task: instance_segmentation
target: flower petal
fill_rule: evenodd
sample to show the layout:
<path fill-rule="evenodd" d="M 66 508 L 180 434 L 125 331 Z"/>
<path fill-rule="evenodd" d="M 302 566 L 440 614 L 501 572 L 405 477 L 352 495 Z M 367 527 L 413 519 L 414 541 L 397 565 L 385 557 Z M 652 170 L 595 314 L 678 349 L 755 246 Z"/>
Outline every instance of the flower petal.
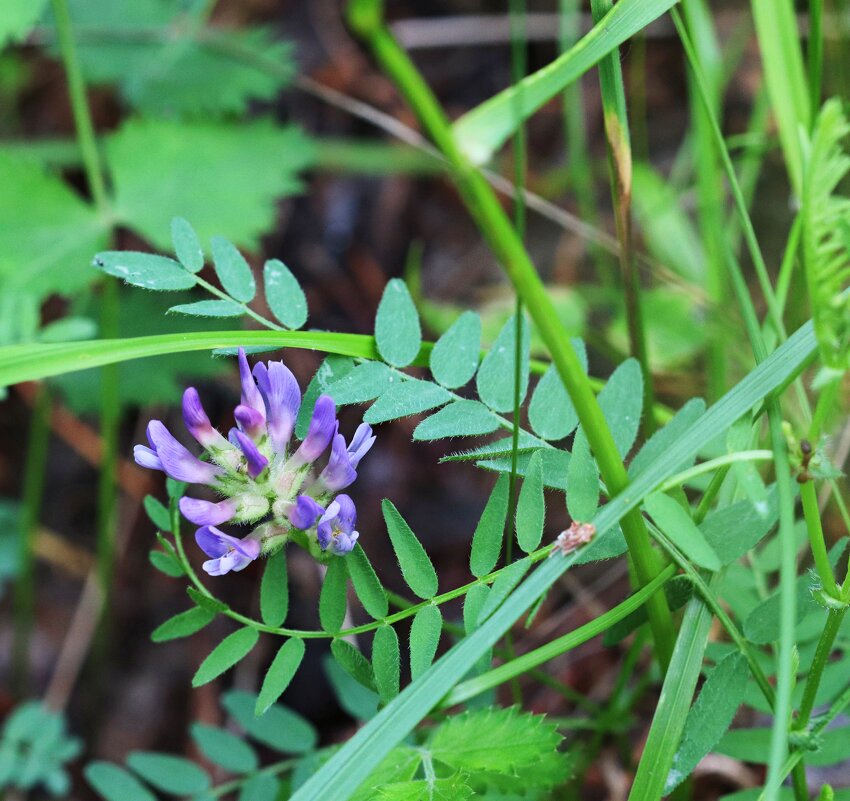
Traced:
<path fill-rule="evenodd" d="M 146 446 L 138 444 L 134 446 L 134 459 L 140 466 L 151 469 L 164 470 L 163 464 L 154 450 Z"/>
<path fill-rule="evenodd" d="M 291 460 L 294 466 L 312 463 L 324 452 L 335 432 L 337 427 L 335 402 L 329 395 L 320 395 L 316 402 L 309 426 L 308 433 Z"/>
<path fill-rule="evenodd" d="M 249 476 L 254 479 L 265 469 L 268 464 L 268 460 L 258 449 L 256 445 L 248 435 L 234 428 L 230 433 L 231 441 L 238 446 L 246 458 Z"/>
<path fill-rule="evenodd" d="M 347 450 L 345 441 L 342 435 L 336 434 L 333 439 L 330 458 L 328 463 L 319 476 L 319 481 L 331 491 L 337 491 L 346 487 L 353 483 L 356 478 L 357 474 L 351 462 L 349 451 Z"/>
<path fill-rule="evenodd" d="M 254 439 L 258 439 L 265 432 L 265 421 L 264 416 L 255 409 L 243 404 L 239 404 L 234 411 L 234 417 L 240 429 Z"/>
<path fill-rule="evenodd" d="M 299 495 L 286 512 L 288 518 L 294 527 L 304 530 L 312 528 L 315 524 L 319 516 L 324 513 L 324 509 L 312 498 L 306 495 Z"/>
<path fill-rule="evenodd" d="M 376 439 L 376 436 L 372 434 L 372 429 L 370 425 L 366 423 L 361 423 L 356 430 L 348 449 L 349 454 L 352 467 L 356 468 L 363 457 L 370 450 Z"/>
<path fill-rule="evenodd" d="M 284 453 L 291 437 L 294 428 L 301 402 L 301 393 L 297 380 L 290 370 L 281 362 L 269 362 L 267 366 L 256 365 L 254 373 L 260 392 L 265 402 L 269 431 L 274 449 L 278 453 Z"/>
<path fill-rule="evenodd" d="M 231 520 L 237 512 L 235 501 L 227 499 L 217 503 L 187 497 L 182 497 L 179 502 L 180 511 L 187 519 L 199 526 L 215 526 Z"/>
<path fill-rule="evenodd" d="M 163 466 L 164 471 L 173 478 L 191 483 L 209 484 L 222 472 L 220 468 L 214 465 L 200 461 L 173 437 L 161 421 L 151 420 L 147 428 L 147 434 Z"/>
<path fill-rule="evenodd" d="M 236 539 L 231 537 L 213 526 L 207 525 L 196 530 L 195 535 L 196 542 L 203 552 L 212 557 L 218 557 L 222 556 L 233 547 L 232 541 Z"/>
<path fill-rule="evenodd" d="M 238 361 L 242 391 L 241 398 L 241 404 L 254 409 L 262 416 L 263 421 L 265 421 L 265 406 L 262 397 L 252 376 L 251 368 L 248 363 L 244 348 L 239 348 L 238 355 Z"/>

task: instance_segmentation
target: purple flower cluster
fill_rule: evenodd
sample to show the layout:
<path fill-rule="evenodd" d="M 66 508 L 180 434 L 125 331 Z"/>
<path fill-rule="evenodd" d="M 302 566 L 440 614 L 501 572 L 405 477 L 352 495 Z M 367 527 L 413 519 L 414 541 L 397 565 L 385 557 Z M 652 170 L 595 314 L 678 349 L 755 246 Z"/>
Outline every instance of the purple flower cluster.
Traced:
<path fill-rule="evenodd" d="M 233 412 L 236 424 L 225 437 L 213 427 L 194 388 L 188 388 L 183 395 L 183 419 L 190 434 L 203 447 L 207 460 L 200 460 L 174 438 L 161 421 L 152 420 L 147 427 L 148 446 L 136 444 L 133 457 L 143 467 L 161 470 L 178 481 L 207 485 L 223 498 L 216 502 L 186 497 L 180 499 L 181 514 L 197 525 L 196 542 L 210 558 L 202 567 L 211 576 L 241 570 L 263 553 L 276 552 L 289 538 L 322 551 L 344 556 L 353 549 L 358 537 L 355 506 L 349 495 L 338 493 L 356 480 L 358 464 L 376 441 L 369 424 L 361 423 L 349 444 L 339 432 L 334 400 L 325 394 L 317 398 L 306 436 L 296 447 L 292 437 L 302 398 L 298 382 L 283 362 L 258 363 L 251 372 L 244 350 L 240 349 L 238 358 L 242 391 L 240 402 Z M 216 526 L 229 522 L 257 525 L 251 533 L 240 539 L 222 532 Z M 320 472 L 314 466 L 330 445 L 330 456 Z"/>

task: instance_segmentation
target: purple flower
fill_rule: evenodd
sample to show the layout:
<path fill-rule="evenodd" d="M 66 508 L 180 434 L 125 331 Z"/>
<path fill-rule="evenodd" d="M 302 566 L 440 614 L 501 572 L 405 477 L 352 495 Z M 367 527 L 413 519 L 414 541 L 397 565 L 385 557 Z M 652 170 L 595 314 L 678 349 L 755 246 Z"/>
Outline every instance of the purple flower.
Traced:
<path fill-rule="evenodd" d="M 372 433 L 371 427 L 363 422 L 356 431 L 351 443 L 347 446 L 343 437 L 337 433 L 333 439 L 330 459 L 327 465 L 318 478 L 329 490 L 337 491 L 346 487 L 353 483 L 357 476 L 356 468 L 363 457 L 372 446 L 376 438 Z"/>
<path fill-rule="evenodd" d="M 304 530 L 312 528 L 316 523 L 319 516 L 323 514 L 325 510 L 312 498 L 306 495 L 299 495 L 286 512 L 288 518 L 294 527 Z"/>
<path fill-rule="evenodd" d="M 233 427 L 229 433 L 230 441 L 242 451 L 246 458 L 247 463 L 248 473 L 251 478 L 256 478 L 265 469 L 268 464 L 268 460 L 258 449 L 256 445 L 251 438 L 241 431 Z"/>
<path fill-rule="evenodd" d="M 218 525 L 232 519 L 236 515 L 237 509 L 235 501 L 230 498 L 217 503 L 186 497 L 182 497 L 179 502 L 180 511 L 188 520 L 200 526 Z"/>
<path fill-rule="evenodd" d="M 301 395 L 298 383 L 291 371 L 281 362 L 269 362 L 267 366 L 261 363 L 255 364 L 254 373 L 260 393 L 265 403 L 269 431 L 274 449 L 277 453 L 284 453 L 291 437 L 301 403 Z"/>
<path fill-rule="evenodd" d="M 184 391 L 182 406 L 183 417 L 186 428 L 195 440 L 205 448 L 227 448 L 228 444 L 220 432 L 214 428 L 204 410 L 197 389 L 190 387 Z"/>
<path fill-rule="evenodd" d="M 238 355 L 238 360 L 242 390 L 241 399 L 241 404 L 249 407 L 257 411 L 265 423 L 266 415 L 266 411 L 263 399 L 252 376 L 251 369 L 248 363 L 244 348 L 239 348 Z"/>
<path fill-rule="evenodd" d="M 234 410 L 234 417 L 240 429 L 257 442 L 265 431 L 265 417 L 255 409 L 246 405 L 240 404 Z"/>
<path fill-rule="evenodd" d="M 307 434 L 299 447 L 290 460 L 290 466 L 297 467 L 314 462 L 326 449 L 337 427 L 335 402 L 329 395 L 320 395 L 316 401 Z"/>
<path fill-rule="evenodd" d="M 172 478 L 190 483 L 211 484 L 223 472 L 218 466 L 203 462 L 193 455 L 173 437 L 161 421 L 152 419 L 147 426 L 147 436 L 151 446 L 151 450 L 139 445 L 133 452 L 137 462 L 144 467 L 153 466 L 153 455 L 159 460 L 162 470 Z"/>
<path fill-rule="evenodd" d="M 150 469 L 164 470 L 163 464 L 157 455 L 155 451 L 148 447 L 143 445 L 134 445 L 134 460 L 141 466 Z"/>
<path fill-rule="evenodd" d="M 210 575 L 214 576 L 223 575 L 231 571 L 240 571 L 259 556 L 261 548 L 260 542 L 248 536 L 242 539 L 235 538 L 222 532 L 213 526 L 204 526 L 196 531 L 195 537 L 198 545 L 209 556 L 213 558 L 203 563 L 203 569 Z"/>
<path fill-rule="evenodd" d="M 329 506 L 318 522 L 317 531 L 319 544 L 322 550 L 330 550 L 337 555 L 345 555 L 353 549 L 360 534 L 354 528 L 356 524 L 356 510 L 352 500 L 347 494 L 340 494 Z"/>

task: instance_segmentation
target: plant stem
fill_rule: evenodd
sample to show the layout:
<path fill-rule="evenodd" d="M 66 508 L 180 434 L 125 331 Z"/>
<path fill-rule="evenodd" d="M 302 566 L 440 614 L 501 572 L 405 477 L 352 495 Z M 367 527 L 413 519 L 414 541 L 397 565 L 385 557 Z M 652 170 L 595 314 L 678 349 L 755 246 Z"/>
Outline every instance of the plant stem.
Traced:
<path fill-rule="evenodd" d="M 32 413 L 23 478 L 22 507 L 19 520 L 18 567 L 15 584 L 14 599 L 15 626 L 12 659 L 15 691 L 20 698 L 29 692 L 29 652 L 30 636 L 35 609 L 34 572 L 35 566 L 34 547 L 43 499 L 49 440 L 51 402 L 48 388 L 42 384 L 38 389 Z"/>
<path fill-rule="evenodd" d="M 803 511 L 808 535 L 816 568 L 824 591 L 833 598 L 840 599 L 840 591 L 833 573 L 829 560 L 821 521 L 817 495 L 814 482 L 810 479 L 800 483 L 800 493 Z"/>
<path fill-rule="evenodd" d="M 810 0 L 809 8 L 808 62 L 807 67 L 810 104 L 811 108 L 811 117 L 810 124 L 813 129 L 821 103 L 821 90 L 823 63 L 823 0 Z"/>
<path fill-rule="evenodd" d="M 491 187 L 457 147 L 448 119 L 418 71 L 384 24 L 382 0 L 355 0 L 348 7 L 350 24 L 370 45 L 378 61 L 399 87 L 454 172 L 457 187 L 470 212 L 516 288 L 550 353 L 561 378 L 571 398 L 611 496 L 623 491 L 628 483 L 627 473 L 610 431 L 568 336 L 561 323 L 548 292 Z M 640 585 L 650 582 L 661 571 L 658 555 L 652 548 L 641 514 L 633 508 L 620 522 Z M 675 635 L 672 618 L 665 597 L 656 593 L 647 604 L 659 663 L 665 670 L 671 656 Z"/>

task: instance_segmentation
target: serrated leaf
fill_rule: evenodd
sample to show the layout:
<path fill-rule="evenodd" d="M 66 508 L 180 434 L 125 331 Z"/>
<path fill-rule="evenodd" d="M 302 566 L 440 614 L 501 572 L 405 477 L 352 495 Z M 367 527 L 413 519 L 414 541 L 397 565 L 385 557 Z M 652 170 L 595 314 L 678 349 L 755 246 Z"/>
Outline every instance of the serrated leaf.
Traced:
<path fill-rule="evenodd" d="M 680 746 L 674 757 L 673 763 L 664 790 L 664 795 L 668 794 L 693 772 L 700 760 L 711 751 L 731 724 L 738 708 L 743 700 L 749 676 L 748 664 L 742 654 L 733 651 L 718 663 L 705 682 L 696 701 L 689 711 Z"/>
<path fill-rule="evenodd" d="M 416 595 L 424 600 L 432 598 L 438 591 L 438 578 L 430 559 L 416 536 L 391 501 L 384 499 L 382 503 L 382 511 L 392 545 L 400 566 L 403 577 L 410 588 Z"/>
<path fill-rule="evenodd" d="M 479 625 L 495 612 L 502 603 L 519 583 L 531 567 L 531 562 L 527 557 L 509 565 L 503 570 L 492 584 L 486 600 L 482 606 L 476 623 Z"/>
<path fill-rule="evenodd" d="M 429 605 L 419 610 L 414 617 L 410 631 L 410 657 L 411 679 L 414 681 L 431 666 L 438 646 L 442 627 L 442 616 L 438 606 Z"/>
<path fill-rule="evenodd" d="M 256 293 L 256 284 L 251 267 L 236 247 L 228 240 L 223 237 L 215 236 L 211 240 L 212 253 L 216 273 L 225 291 L 237 300 L 247 303 L 253 299 Z"/>
<path fill-rule="evenodd" d="M 490 708 L 466 712 L 449 718 L 433 732 L 429 745 L 434 759 L 453 767 L 474 773 L 482 770 L 511 774 L 530 769 L 544 754 L 554 752 L 562 738 L 557 732 L 556 725 L 546 722 L 544 716 L 521 713 L 515 707 L 506 709 Z"/>
<path fill-rule="evenodd" d="M 500 426 L 499 418 L 483 404 L 474 400 L 463 399 L 454 401 L 421 422 L 414 431 L 413 440 L 426 441 L 459 436 L 475 436 L 492 433 Z"/>
<path fill-rule="evenodd" d="M 328 563 L 320 593 L 319 606 L 320 623 L 325 631 L 336 632 L 341 629 L 345 616 L 347 600 L 346 594 L 348 577 L 346 560 L 339 558 L 334 558 Z"/>
<path fill-rule="evenodd" d="M 583 522 L 591 520 L 598 507 L 600 485 L 597 467 L 590 450 L 589 444 L 583 430 L 579 429 L 576 435 L 567 471 L 566 498 L 568 512 L 573 520 Z"/>
<path fill-rule="evenodd" d="M 248 781 L 243 784 L 237 801 L 275 801 L 279 797 L 281 784 L 274 776 L 261 773 L 251 777 Z"/>
<path fill-rule="evenodd" d="M 396 277 L 387 283 L 378 308 L 375 323 L 375 338 L 378 351 L 386 362 L 396 367 L 406 367 L 417 357 L 421 343 L 421 329 L 418 313 L 405 283 Z"/>
<path fill-rule="evenodd" d="M 214 619 L 215 615 L 213 611 L 196 606 L 171 618 L 158 626 L 150 635 L 153 642 L 163 642 L 192 635 L 206 626 Z"/>
<path fill-rule="evenodd" d="M 178 578 L 184 575 L 184 571 L 183 567 L 177 559 L 172 555 L 163 551 L 151 550 L 149 553 L 149 560 L 154 567 L 164 574 L 174 578 Z"/>
<path fill-rule="evenodd" d="M 335 638 L 331 643 L 331 653 L 336 661 L 352 678 L 365 687 L 376 692 L 375 680 L 371 665 L 361 651 L 345 640 Z"/>
<path fill-rule="evenodd" d="M 227 636 L 205 659 L 199 667 L 192 680 L 192 687 L 199 687 L 213 680 L 243 659 L 255 646 L 259 638 L 259 632 L 251 627 L 243 627 Z"/>
<path fill-rule="evenodd" d="M 173 247 L 178 260 L 185 269 L 193 273 L 198 273 L 203 269 L 205 261 L 203 250 L 197 235 L 189 222 L 182 217 L 175 217 L 171 222 L 171 235 Z"/>
<path fill-rule="evenodd" d="M 287 266 L 277 259 L 273 259 L 265 262 L 263 274 L 265 296 L 267 304 L 276 318 L 286 327 L 290 329 L 299 329 L 307 322 L 308 310 L 306 297 L 299 283 Z"/>
<path fill-rule="evenodd" d="M 443 388 L 428 381 L 417 379 L 409 379 L 390 386 L 366 412 L 363 419 L 369 424 L 376 424 L 420 413 L 444 404 L 451 399 L 450 393 Z"/>
<path fill-rule="evenodd" d="M 112 763 L 101 761 L 96 761 L 88 764 L 84 769 L 84 774 L 88 782 L 97 793 L 107 801 L 156 801 L 155 796 L 131 774 L 122 768 Z"/>
<path fill-rule="evenodd" d="M 376 797 L 377 801 L 465 801 L 476 794 L 467 782 L 468 778 L 467 774 L 459 772 L 449 777 L 425 779 L 388 783 L 380 786 Z"/>
<path fill-rule="evenodd" d="M 343 377 L 327 386 L 326 391 L 334 400 L 338 406 L 366 402 L 374 399 L 381 395 L 392 383 L 400 381 L 386 365 L 380 362 L 367 361 L 355 367 Z"/>
<path fill-rule="evenodd" d="M 470 569 L 473 575 L 479 578 L 491 572 L 499 559 L 507 514 L 509 481 L 508 475 L 500 475 L 496 482 L 478 523 L 473 536 L 470 559 Z"/>
<path fill-rule="evenodd" d="M 488 406 L 498 412 L 506 412 L 514 409 L 514 403 L 516 352 L 516 317 L 512 316 L 503 326 L 492 346 L 483 359 L 476 378 L 476 385 L 480 399 Z M 522 325 L 519 404 L 523 403 L 527 390 L 529 376 L 530 342 L 530 324 L 523 316 Z"/>
<path fill-rule="evenodd" d="M 387 756 L 368 776 L 351 797 L 350 801 L 375 801 L 375 792 L 389 784 L 412 779 L 422 761 L 422 754 L 418 749 L 402 746 L 393 749 Z"/>
<path fill-rule="evenodd" d="M 276 199 L 298 191 L 301 185 L 296 174 L 312 160 L 312 147 L 302 133 L 293 127 L 279 127 L 266 119 L 237 124 L 195 121 L 187 122 L 159 119 L 129 119 L 118 131 L 107 138 L 105 151 L 115 190 L 114 212 L 118 219 L 140 233 L 161 250 L 169 247 L 169 226 L 172 218 L 180 214 L 191 220 L 202 241 L 220 234 L 238 245 L 251 249 L 257 246 L 261 234 L 272 227 L 276 218 Z"/>
<path fill-rule="evenodd" d="M 282 625 L 288 612 L 289 602 L 289 595 L 287 565 L 285 550 L 281 550 L 267 561 L 264 569 L 260 592 L 260 608 L 263 622 L 271 626 L 278 627 Z"/>
<path fill-rule="evenodd" d="M 474 311 L 467 310 L 445 331 L 435 344 L 430 356 L 430 369 L 436 381 L 449 389 L 454 389 L 465 385 L 474 375 L 478 367 L 480 355 L 481 333 L 481 319 Z"/>
<path fill-rule="evenodd" d="M 91 256 L 106 245 L 108 228 L 105 222 L 91 205 L 87 204 L 61 180 L 34 163 L 0 152 L 0 219 L 4 220 L 0 232 L 0 279 L 4 295 L 21 292 L 40 299 L 53 292 L 72 293 L 96 279 L 98 274 L 91 266 Z"/>
<path fill-rule="evenodd" d="M 258 697 L 250 693 L 235 690 L 224 694 L 222 705 L 231 714 L 250 737 L 281 752 L 298 754 L 310 752 L 315 748 L 318 738 L 314 727 L 300 715 L 279 704 L 274 704 L 260 717 L 256 717 L 254 713 Z"/>
<path fill-rule="evenodd" d="M 553 364 L 548 369 L 535 388 L 528 410 L 529 421 L 534 432 L 543 439 L 555 441 L 568 436 L 578 425 L 578 415 L 556 368 Z M 582 339 L 572 339 L 572 343 L 586 374 L 588 367 L 586 347 Z"/>
<path fill-rule="evenodd" d="M 641 413 L 643 401 L 643 378 L 639 363 L 634 359 L 628 359 L 617 367 L 599 394 L 598 401 L 610 429 L 614 441 L 621 456 L 625 457 L 634 444 L 640 425 Z"/>
<path fill-rule="evenodd" d="M 278 651 L 267 672 L 255 706 L 255 715 L 262 716 L 287 688 L 302 662 L 305 652 L 305 645 L 303 639 L 291 638 L 286 641 Z"/>
<path fill-rule="evenodd" d="M 372 666 L 376 687 L 382 701 L 386 703 L 393 699 L 399 693 L 400 681 L 400 653 L 398 637 L 394 629 L 388 625 L 384 625 L 376 630 L 372 647 Z"/>
<path fill-rule="evenodd" d="M 175 795 L 185 795 L 202 792 L 210 786 L 210 777 L 200 766 L 186 759 L 171 755 L 153 752 L 135 751 L 128 756 L 127 763 L 130 768 L 158 790 Z"/>
<path fill-rule="evenodd" d="M 255 750 L 247 743 L 227 730 L 195 722 L 191 727 L 191 735 L 201 752 L 207 759 L 232 773 L 250 773 L 258 767 L 258 760 Z"/>
<path fill-rule="evenodd" d="M 517 540 L 520 547 L 524 552 L 529 553 L 538 547 L 542 538 L 545 515 L 545 501 L 543 487 L 543 469 L 541 452 L 537 451 L 531 456 L 518 498 L 516 513 L 516 524 Z"/>
<path fill-rule="evenodd" d="M 243 307 L 231 300 L 203 300 L 200 301 L 172 306 L 169 312 L 198 317 L 223 318 L 239 317 L 246 313 Z"/>
<path fill-rule="evenodd" d="M 157 499 L 151 495 L 147 495 L 144 499 L 143 503 L 145 511 L 151 521 L 160 531 L 171 531 L 171 520 L 169 510 Z"/>
<path fill-rule="evenodd" d="M 662 493 L 656 493 L 644 499 L 644 506 L 657 525 L 684 554 L 697 565 L 712 571 L 720 570 L 722 563 L 720 558 L 686 510 L 674 499 Z"/>
<path fill-rule="evenodd" d="M 189 289 L 196 284 L 195 278 L 177 262 L 170 258 L 154 254 L 130 251 L 105 251 L 97 254 L 94 258 L 94 265 L 103 272 L 123 280 L 128 284 L 153 291 L 172 291 Z"/>
<path fill-rule="evenodd" d="M 386 617 L 388 613 L 388 601 L 386 593 L 359 542 L 346 558 L 347 568 L 356 594 L 368 614 L 377 620 Z"/>

